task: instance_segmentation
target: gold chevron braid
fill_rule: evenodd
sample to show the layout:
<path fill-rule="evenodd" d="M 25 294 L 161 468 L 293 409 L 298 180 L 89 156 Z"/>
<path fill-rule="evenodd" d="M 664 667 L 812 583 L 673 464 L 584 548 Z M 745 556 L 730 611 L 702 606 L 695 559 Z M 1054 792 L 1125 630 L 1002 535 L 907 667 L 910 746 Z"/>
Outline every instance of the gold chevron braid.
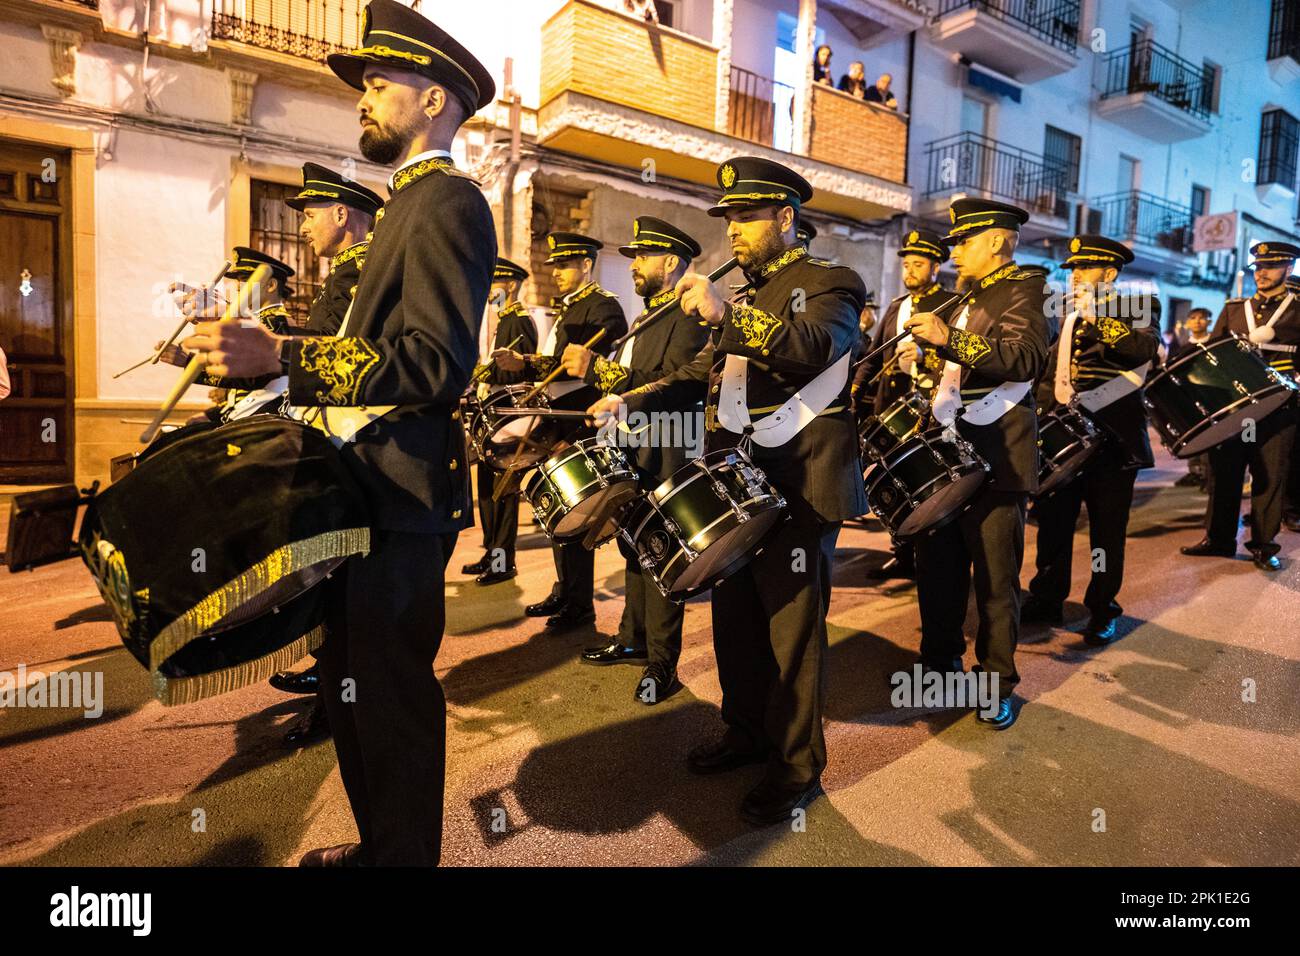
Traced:
<path fill-rule="evenodd" d="M 352 50 L 350 56 L 375 56 L 405 60 L 424 66 L 432 64 L 432 57 L 395 49 L 385 45 L 372 45 Z"/>

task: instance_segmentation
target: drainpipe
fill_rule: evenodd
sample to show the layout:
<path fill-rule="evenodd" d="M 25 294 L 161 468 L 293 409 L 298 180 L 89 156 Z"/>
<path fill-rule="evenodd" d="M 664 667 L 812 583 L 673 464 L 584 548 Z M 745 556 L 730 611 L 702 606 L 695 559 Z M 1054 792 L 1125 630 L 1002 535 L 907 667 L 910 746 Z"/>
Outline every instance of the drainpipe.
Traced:
<path fill-rule="evenodd" d="M 513 85 L 513 59 L 508 57 L 505 61 L 504 77 L 505 83 L 505 96 L 509 102 L 510 146 L 509 155 L 503 187 L 503 205 L 502 222 L 507 258 L 515 259 L 515 239 L 513 231 L 515 194 L 514 183 L 520 164 L 521 156 L 521 97 Z"/>
<path fill-rule="evenodd" d="M 916 37 L 916 30 L 909 32 L 907 62 L 906 105 L 908 121 L 905 127 L 904 178 L 905 183 L 909 183 L 910 163 L 910 123 L 913 110 L 912 102 Z"/>

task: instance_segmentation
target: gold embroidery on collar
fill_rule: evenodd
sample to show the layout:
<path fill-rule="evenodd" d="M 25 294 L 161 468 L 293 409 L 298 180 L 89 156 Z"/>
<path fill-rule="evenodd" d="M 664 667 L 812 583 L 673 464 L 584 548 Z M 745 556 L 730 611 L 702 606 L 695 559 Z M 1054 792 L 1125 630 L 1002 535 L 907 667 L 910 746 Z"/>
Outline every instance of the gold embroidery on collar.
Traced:
<path fill-rule="evenodd" d="M 957 358 L 959 364 L 970 367 L 975 365 L 992 351 L 991 347 L 983 336 L 954 327 L 950 329 L 949 340 L 947 347 Z"/>
<path fill-rule="evenodd" d="M 781 320 L 776 316 L 747 305 L 732 304 L 732 322 L 745 338 L 745 346 L 758 350 L 767 347 L 776 331 L 782 324 Z"/>
<path fill-rule="evenodd" d="M 395 194 L 412 183 L 434 171 L 446 171 L 454 168 L 454 163 L 447 157 L 434 157 L 419 162 L 411 166 L 405 167 L 396 173 L 393 180 L 393 193 Z M 383 213 L 383 207 L 377 212 L 377 218 Z"/>
<path fill-rule="evenodd" d="M 656 308 L 669 301 L 675 300 L 676 296 L 675 290 L 671 289 L 667 289 L 660 292 L 646 301 L 646 311 Z"/>
<path fill-rule="evenodd" d="M 1019 268 L 1016 263 L 1011 262 L 980 280 L 979 287 L 982 291 L 1008 275 L 1015 271 Z"/>
<path fill-rule="evenodd" d="M 378 351 L 366 340 L 356 337 L 322 337 L 303 340 L 299 359 L 301 368 L 315 378 L 325 388 L 315 390 L 316 403 L 323 405 L 358 405 L 360 393 L 366 379 L 373 371 L 380 358 Z"/>
<path fill-rule="evenodd" d="M 788 250 L 780 256 L 770 261 L 760 268 L 759 274 L 760 278 L 766 278 L 792 263 L 808 256 L 808 250 L 801 246 L 795 246 Z"/>
<path fill-rule="evenodd" d="M 365 255 L 368 250 L 369 240 L 362 240 L 343 250 L 333 257 L 331 261 L 331 269 L 352 260 L 363 260 Z"/>

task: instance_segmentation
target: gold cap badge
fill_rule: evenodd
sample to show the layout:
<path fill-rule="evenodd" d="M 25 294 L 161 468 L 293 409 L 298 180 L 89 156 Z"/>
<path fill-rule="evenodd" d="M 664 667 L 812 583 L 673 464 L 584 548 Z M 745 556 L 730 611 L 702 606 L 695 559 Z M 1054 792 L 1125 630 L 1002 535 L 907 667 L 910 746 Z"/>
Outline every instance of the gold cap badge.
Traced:
<path fill-rule="evenodd" d="M 907 241 L 908 244 L 916 243 L 919 237 L 919 233 L 914 230 L 909 234 Z"/>
<path fill-rule="evenodd" d="M 548 236 L 547 241 L 549 249 L 553 251 L 556 246 L 556 241 L 554 236 Z"/>
<path fill-rule="evenodd" d="M 734 184 L 736 180 L 736 173 L 734 168 L 731 164 L 727 164 L 722 167 L 720 175 L 720 181 L 725 189 L 730 189 Z"/>
<path fill-rule="evenodd" d="M 1268 250 L 1267 244 L 1261 243 L 1258 247 L 1257 255 L 1267 254 Z"/>
<path fill-rule="evenodd" d="M 1079 251 L 1081 244 L 1079 239 L 1080 238 L 1076 237 L 1071 240 L 1069 248 L 1072 253 L 1076 253 Z"/>
<path fill-rule="evenodd" d="M 639 234 L 640 228 L 640 224 L 639 219 L 634 219 L 633 230 L 633 234 L 634 240 Z"/>
<path fill-rule="evenodd" d="M 950 222 L 955 224 L 956 220 L 956 215 L 955 208 L 950 207 L 949 213 L 950 215 Z"/>

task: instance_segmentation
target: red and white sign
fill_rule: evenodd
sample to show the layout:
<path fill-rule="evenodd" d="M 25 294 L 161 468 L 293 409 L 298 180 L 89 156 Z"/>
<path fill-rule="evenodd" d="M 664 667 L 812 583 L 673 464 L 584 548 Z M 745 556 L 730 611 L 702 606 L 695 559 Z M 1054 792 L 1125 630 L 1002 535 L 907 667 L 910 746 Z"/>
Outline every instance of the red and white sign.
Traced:
<path fill-rule="evenodd" d="M 1201 215 L 1194 219 L 1193 251 L 1200 252 L 1236 248 L 1238 232 L 1238 214 L 1236 210 L 1226 213 Z"/>

